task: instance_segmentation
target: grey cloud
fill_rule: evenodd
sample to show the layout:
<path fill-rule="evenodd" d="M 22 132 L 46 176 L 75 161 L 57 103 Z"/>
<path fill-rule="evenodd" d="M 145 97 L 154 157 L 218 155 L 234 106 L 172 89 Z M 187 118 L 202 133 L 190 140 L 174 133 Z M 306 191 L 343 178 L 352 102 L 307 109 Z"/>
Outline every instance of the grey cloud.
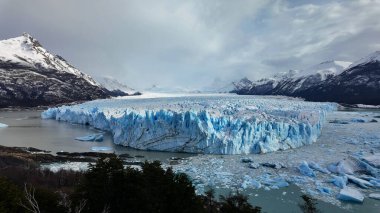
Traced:
<path fill-rule="evenodd" d="M 204 0 L 187 1 L 163 0 L 94 1 L 90 0 L 42 1 L 0 0 L 0 17 L 1 39 L 17 36 L 24 32 L 29 32 L 34 36 L 49 50 L 62 56 L 83 71 L 93 75 L 104 75 L 113 76 L 134 87 L 145 88 L 153 84 L 178 87 L 202 87 L 212 83 L 213 79 L 234 80 L 244 76 L 259 78 L 275 72 L 293 69 L 301 69 L 328 59 L 354 60 L 380 48 L 379 40 L 380 24 L 377 20 L 380 15 L 380 1 L 319 1 L 316 5 L 303 0 L 295 1 L 276 0 L 266 1 L 248 1 L 242 0 L 230 1 Z"/>

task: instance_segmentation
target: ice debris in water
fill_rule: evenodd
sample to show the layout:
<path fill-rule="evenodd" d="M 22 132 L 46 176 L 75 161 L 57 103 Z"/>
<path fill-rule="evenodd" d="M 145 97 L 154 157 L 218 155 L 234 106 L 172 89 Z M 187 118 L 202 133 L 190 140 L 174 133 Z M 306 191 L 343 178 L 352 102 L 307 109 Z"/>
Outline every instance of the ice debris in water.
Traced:
<path fill-rule="evenodd" d="M 376 154 L 364 156 L 363 159 L 365 161 L 369 164 L 377 168 L 380 168 L 380 153 L 374 153 Z"/>
<path fill-rule="evenodd" d="M 331 193 L 331 189 L 327 187 L 318 186 L 317 189 L 321 194 L 326 195 L 330 195 Z"/>
<path fill-rule="evenodd" d="M 369 197 L 373 199 L 380 200 L 380 194 L 378 193 L 372 193 L 368 195 L 370 196 Z"/>
<path fill-rule="evenodd" d="M 337 198 L 344 201 L 361 202 L 359 203 L 363 202 L 364 198 L 363 194 L 357 190 L 353 188 L 349 187 L 344 187 L 346 188 L 341 189 L 339 193 Z"/>
<path fill-rule="evenodd" d="M 330 174 L 331 172 L 327 170 L 328 169 L 322 167 L 318 164 L 314 162 L 310 162 L 309 165 L 309 167 L 313 169 L 326 174 Z"/>
<path fill-rule="evenodd" d="M 299 170 L 301 174 L 306 175 L 304 176 L 314 177 L 316 176 L 314 171 L 311 169 L 306 161 L 304 161 L 298 166 L 298 170 Z"/>
<path fill-rule="evenodd" d="M 8 125 L 1 123 L 0 124 L 0 128 L 4 128 L 8 127 Z"/>
<path fill-rule="evenodd" d="M 375 186 L 371 183 L 367 181 L 356 177 L 352 175 L 346 175 L 349 181 L 356 184 L 357 185 L 362 188 L 367 188 Z"/>
<path fill-rule="evenodd" d="M 146 99 L 112 99 L 92 101 L 77 105 L 51 108 L 42 113 L 42 118 L 51 119 L 92 126 L 98 129 L 109 131 L 113 134 L 114 143 L 139 149 L 197 153 L 228 154 L 264 153 L 295 148 L 315 142 L 320 134 L 327 112 L 337 110 L 337 105 L 333 103 L 321 103 L 281 98 L 272 98 L 256 96 L 216 95 L 210 96 L 181 97 Z"/>
<path fill-rule="evenodd" d="M 104 134 L 91 134 L 93 135 L 89 135 L 81 137 L 76 137 L 75 139 L 79 141 L 94 141 L 99 142 L 103 141 L 104 136 L 102 135 Z"/>
<path fill-rule="evenodd" d="M 113 149 L 110 147 L 96 146 L 90 148 L 92 149 L 90 150 L 95 151 L 109 151 Z"/>
<path fill-rule="evenodd" d="M 334 185 L 342 189 L 343 188 L 345 188 L 347 184 L 348 178 L 345 176 L 336 176 L 335 175 L 331 176 L 334 178 L 331 181 Z"/>

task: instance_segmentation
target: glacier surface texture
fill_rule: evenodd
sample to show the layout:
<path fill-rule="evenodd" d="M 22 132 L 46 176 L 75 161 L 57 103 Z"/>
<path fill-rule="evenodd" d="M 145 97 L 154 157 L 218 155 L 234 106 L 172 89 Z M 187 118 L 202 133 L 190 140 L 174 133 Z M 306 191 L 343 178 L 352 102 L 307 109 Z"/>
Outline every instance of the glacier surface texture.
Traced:
<path fill-rule="evenodd" d="M 333 103 L 327 103 L 305 102 L 300 100 L 276 97 L 244 96 L 228 95 L 209 95 L 199 96 L 137 99 L 113 99 L 92 101 L 77 105 L 51 108 L 42 113 L 42 118 L 92 126 L 98 129 L 109 131 L 113 134 L 114 143 L 139 149 L 179 152 L 219 154 L 235 154 L 264 153 L 298 147 L 315 142 L 320 134 L 322 126 L 325 121 L 326 113 L 337 109 L 337 105 Z"/>

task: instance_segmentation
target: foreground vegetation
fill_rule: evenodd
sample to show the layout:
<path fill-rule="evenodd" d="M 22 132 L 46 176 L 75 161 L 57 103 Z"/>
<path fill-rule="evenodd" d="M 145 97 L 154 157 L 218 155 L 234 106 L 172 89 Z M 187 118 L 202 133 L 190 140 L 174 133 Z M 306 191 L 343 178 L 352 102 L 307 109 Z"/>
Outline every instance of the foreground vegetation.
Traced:
<path fill-rule="evenodd" d="M 164 170 L 159 162 L 146 162 L 141 165 L 141 169 L 136 169 L 129 167 L 125 168 L 122 160 L 115 155 L 100 156 L 95 164 L 91 164 L 87 172 L 78 172 L 62 170 L 55 173 L 48 170 L 42 170 L 38 167 L 40 162 L 53 162 L 63 159 L 51 155 L 35 154 L 18 148 L 0 147 L 0 213 L 12 212 L 19 213 L 29 212 L 44 213 L 57 212 L 55 213 L 120 212 L 226 212 L 261 212 L 261 208 L 252 206 L 247 202 L 247 198 L 237 192 L 226 197 L 222 196 L 216 199 L 212 190 L 208 191 L 202 196 L 195 194 L 195 190 L 187 175 L 180 173 L 174 173 L 170 167 Z M 302 212 L 317 212 L 314 200 L 306 196 L 302 197 L 305 203 L 299 205 Z"/>
<path fill-rule="evenodd" d="M 169 168 L 164 170 L 158 161 L 150 163 L 145 161 L 140 170 L 128 167 L 124 168 L 122 161 L 115 156 L 113 157 L 102 157 L 85 172 L 61 171 L 56 173 L 46 170 L 41 170 L 36 167 L 3 167 L 0 171 L 0 212 L 84 212 L 201 212 L 260 212 L 261 208 L 252 206 L 247 202 L 247 198 L 239 193 L 226 197 L 221 197 L 220 202 L 215 199 L 212 191 L 208 192 L 206 196 L 198 196 L 188 177 L 183 173 L 176 174 Z"/>

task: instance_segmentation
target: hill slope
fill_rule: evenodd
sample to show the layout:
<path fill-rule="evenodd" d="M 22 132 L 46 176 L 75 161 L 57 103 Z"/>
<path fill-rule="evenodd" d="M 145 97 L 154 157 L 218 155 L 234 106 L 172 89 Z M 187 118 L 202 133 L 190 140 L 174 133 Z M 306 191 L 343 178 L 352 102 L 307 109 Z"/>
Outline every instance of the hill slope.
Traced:
<path fill-rule="evenodd" d="M 90 100 L 101 98 L 106 98 L 110 96 L 110 92 L 99 84 L 88 75 L 81 72 L 61 57 L 50 53 L 42 47 L 38 41 L 28 34 L 23 34 L 22 36 L 0 41 L 0 107 L 8 107 L 12 106 L 31 107 L 43 105 L 50 105 L 75 101 Z"/>

